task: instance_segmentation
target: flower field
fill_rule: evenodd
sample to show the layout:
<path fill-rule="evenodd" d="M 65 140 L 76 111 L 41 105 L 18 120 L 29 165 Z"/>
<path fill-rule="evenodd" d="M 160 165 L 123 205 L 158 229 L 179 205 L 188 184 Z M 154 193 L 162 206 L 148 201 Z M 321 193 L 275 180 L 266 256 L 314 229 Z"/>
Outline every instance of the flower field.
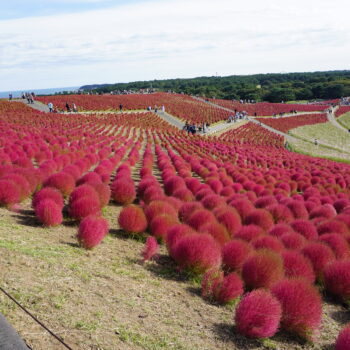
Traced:
<path fill-rule="evenodd" d="M 227 119 L 230 113 L 221 109 L 196 100 L 186 95 L 163 93 L 155 93 L 153 94 L 127 95 L 75 95 L 38 97 L 37 100 L 45 104 L 52 102 L 55 106 L 61 110 L 65 110 L 66 102 L 71 106 L 74 102 L 77 107 L 78 111 L 114 111 L 119 110 L 120 103 L 123 107 L 123 110 L 146 110 L 149 106 L 153 109 L 157 106 L 159 110 L 163 105 L 166 111 L 179 118 L 196 124 L 205 122 L 210 124 Z"/>
<path fill-rule="evenodd" d="M 319 104 L 303 104 L 269 103 L 265 102 L 253 103 L 241 103 L 238 101 L 232 101 L 216 99 L 210 99 L 210 101 L 220 106 L 234 110 L 241 111 L 245 111 L 251 116 L 271 116 L 275 114 L 286 113 L 293 113 L 293 111 L 302 112 L 312 112 L 323 111 L 329 107 L 329 105 Z"/>
<path fill-rule="evenodd" d="M 283 132 L 287 134 L 289 130 L 306 125 L 311 125 L 328 122 L 326 114 L 307 114 L 296 116 L 281 118 L 264 118 L 256 119 L 261 122 L 275 129 Z"/>
<path fill-rule="evenodd" d="M 78 266 L 97 260 L 90 266 L 93 272 L 108 258 L 101 253 L 114 244 L 111 239 L 127 239 L 146 242 L 136 253 L 142 260 L 139 270 L 164 268 L 171 275 L 196 281 L 196 297 L 188 296 L 187 292 L 179 292 L 186 308 L 192 307 L 186 298 L 210 314 L 227 315 L 224 335 L 206 336 L 208 349 L 228 349 L 242 343 L 244 348 L 264 348 L 268 337 L 277 349 L 313 349 L 313 343 L 322 348 L 335 343 L 343 324 L 328 311 L 330 302 L 346 320 L 350 295 L 350 165 L 293 153 L 283 148 L 283 138 L 251 122 L 215 137 L 188 134 L 169 125 L 155 113 L 145 112 L 90 114 L 62 114 L 37 112 L 21 103 L 0 101 L 0 202 L 3 212 L 20 214 L 23 228 L 28 219 L 35 227 L 49 230 L 41 236 L 50 241 L 50 236 L 68 226 L 76 245 L 74 252 L 82 259 L 73 265 L 76 272 L 89 273 Z M 141 109 L 150 104 L 165 105 L 168 112 L 182 119 L 197 123 L 224 119 L 226 111 L 182 95 L 155 94 L 124 96 L 67 96 L 67 100 L 86 110 L 108 110 L 107 106 L 123 104 L 127 110 Z M 93 337 L 82 348 L 91 349 L 124 348 L 133 348 L 159 349 L 160 343 L 152 348 L 146 335 L 127 337 L 120 323 L 117 330 L 104 329 L 108 336 L 99 338 L 103 346 Z M 298 126 L 325 122 L 325 114 L 308 114 L 294 117 L 261 120 L 272 127 L 285 132 Z M 184 329 L 180 328 L 180 342 L 166 338 L 164 349 L 190 349 L 190 344 L 184 345 Z M 349 326 L 340 333 L 336 349 L 347 349 L 350 335 Z M 108 281 L 113 273 L 104 272 L 105 303 L 118 298 L 118 293 L 110 295 Z M 195 336 L 201 332 L 192 325 L 190 329 L 191 345 L 206 348 Z M 144 279 L 129 292 L 142 295 L 148 287 Z M 121 253 L 117 268 L 111 263 L 108 267 L 119 271 L 128 258 Z M 140 298 L 135 306 L 142 318 L 151 311 L 144 309 Z M 73 343 L 75 335 L 68 332 L 72 325 L 59 323 L 67 332 L 67 338 Z M 50 99 L 56 105 L 67 101 L 61 95 Z M 276 106 L 256 106 L 262 112 L 275 110 Z M 154 334 L 151 323 L 146 320 L 144 327 Z M 215 328 L 208 319 L 206 334 Z M 56 268 L 49 259 L 45 271 Z M 108 324 L 117 324 L 119 320 L 111 316 Z M 98 281 L 101 274 L 96 272 L 90 279 Z M 310 112 L 316 106 L 299 106 Z M 161 279 L 156 282 L 165 285 L 168 281 Z M 85 332 L 87 326 L 74 327 Z M 105 317 L 94 314 L 95 321 Z M 87 312 L 93 306 L 86 301 Z M 112 343 L 117 334 L 120 343 Z M 0 240 L 1 250 L 7 249 Z M 140 342 L 147 339 L 147 347 Z M 115 258 L 115 251 L 108 253 Z"/>

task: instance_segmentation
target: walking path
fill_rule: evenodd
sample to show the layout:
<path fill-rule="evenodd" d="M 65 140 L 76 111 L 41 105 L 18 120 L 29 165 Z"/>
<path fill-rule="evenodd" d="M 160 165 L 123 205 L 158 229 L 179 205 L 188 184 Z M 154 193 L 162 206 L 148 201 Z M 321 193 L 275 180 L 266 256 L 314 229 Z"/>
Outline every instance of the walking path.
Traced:
<path fill-rule="evenodd" d="M 344 131 L 348 132 L 348 129 L 346 128 L 337 121 L 335 117 L 335 113 L 336 111 L 339 107 L 338 106 L 332 109 L 331 108 L 331 112 L 327 112 L 327 118 L 330 123 L 338 128 L 343 130 Z"/>
<path fill-rule="evenodd" d="M 33 104 L 28 104 L 26 99 L 14 99 L 14 101 L 23 103 L 32 108 L 38 110 L 42 112 L 49 112 L 49 110 L 48 106 L 38 101 L 35 101 L 35 99 Z"/>

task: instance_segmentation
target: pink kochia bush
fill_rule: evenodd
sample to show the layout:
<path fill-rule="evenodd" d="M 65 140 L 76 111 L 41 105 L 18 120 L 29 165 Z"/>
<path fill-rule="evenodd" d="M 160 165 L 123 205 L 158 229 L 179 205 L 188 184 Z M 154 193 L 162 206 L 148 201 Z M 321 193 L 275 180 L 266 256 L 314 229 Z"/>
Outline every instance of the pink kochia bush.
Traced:
<path fill-rule="evenodd" d="M 106 235 L 108 232 L 109 228 L 107 220 L 101 217 L 91 216 L 86 216 L 80 223 L 77 237 L 80 245 L 86 249 L 91 249 L 98 245 Z"/>
<path fill-rule="evenodd" d="M 350 259 L 339 261 L 334 261 L 326 266 L 324 270 L 324 284 L 326 291 L 340 298 L 345 302 L 349 304 L 350 302 Z"/>
<path fill-rule="evenodd" d="M 348 323 L 340 332 L 337 338 L 334 350 L 346 350 L 350 349 L 350 323 Z"/>
<path fill-rule="evenodd" d="M 267 231 L 268 230 L 274 225 L 274 221 L 272 216 L 267 210 L 263 209 L 255 209 L 248 214 L 244 221 L 244 224 L 247 225 L 253 224 L 259 226 L 263 229 Z"/>
<path fill-rule="evenodd" d="M 234 239 L 227 243 L 222 249 L 222 258 L 223 268 L 227 271 L 241 271 L 243 264 L 253 250 L 251 246 L 246 242 L 242 240 L 238 239 Z"/>
<path fill-rule="evenodd" d="M 44 183 L 44 187 L 54 187 L 58 189 L 62 194 L 64 196 L 69 196 L 72 191 L 74 190 L 75 186 L 75 181 L 73 177 L 69 174 L 64 172 L 60 172 L 50 176 Z"/>
<path fill-rule="evenodd" d="M 187 270 L 192 273 L 197 274 L 201 274 L 209 269 L 221 266 L 221 251 L 219 246 L 211 235 L 207 234 L 192 234 L 184 237 L 180 239 L 174 248 L 173 257 L 181 270 Z"/>
<path fill-rule="evenodd" d="M 300 253 L 296 251 L 283 251 L 282 256 L 284 265 L 284 269 L 286 277 L 290 278 L 295 277 L 301 277 L 305 279 L 311 283 L 315 283 L 315 274 L 310 260 L 305 257 Z"/>
<path fill-rule="evenodd" d="M 0 180 L 0 205 L 9 206 L 20 202 L 21 195 L 17 185 L 11 181 L 7 180 Z"/>
<path fill-rule="evenodd" d="M 287 331 L 295 334 L 301 337 L 313 341 L 318 332 L 321 323 L 322 311 L 322 302 L 320 294 L 314 286 L 304 279 L 285 279 L 276 284 L 272 289 L 272 293 L 280 302 L 282 306 L 282 312 L 281 327 Z"/>
<path fill-rule="evenodd" d="M 135 200 L 136 196 L 136 191 L 135 186 L 132 180 L 121 179 L 117 179 L 111 184 L 112 197 L 115 202 L 122 205 L 126 205 L 130 204 Z"/>
<path fill-rule="evenodd" d="M 261 249 L 254 254 L 249 257 L 244 263 L 242 269 L 242 277 L 247 288 L 249 289 L 266 288 L 270 288 L 284 277 L 283 261 L 279 253 L 266 249 Z"/>
<path fill-rule="evenodd" d="M 63 220 L 62 209 L 62 208 L 51 199 L 47 198 L 49 199 L 44 199 L 42 200 L 36 205 L 35 210 L 35 214 L 36 216 L 44 226 L 56 226 L 61 224 Z"/>
<path fill-rule="evenodd" d="M 234 301 L 243 294 L 243 283 L 239 276 L 235 272 L 231 273 L 226 276 L 224 274 L 221 270 L 215 268 L 207 271 L 204 275 L 202 281 L 202 296 L 206 298 L 213 299 L 222 304 L 232 303 Z"/>
<path fill-rule="evenodd" d="M 265 338 L 273 336 L 278 330 L 282 312 L 281 306 L 278 300 L 268 291 L 262 289 L 258 289 L 245 295 L 237 306 L 235 316 L 235 321 L 238 332 L 247 337 L 254 338 Z"/>
<path fill-rule="evenodd" d="M 51 187 L 45 187 L 39 191 L 34 194 L 32 201 L 32 207 L 35 208 L 40 202 L 41 201 L 45 199 L 50 199 L 54 201 L 59 207 L 63 208 L 64 204 L 64 200 L 63 197 L 61 193 L 58 189 Z"/>
<path fill-rule="evenodd" d="M 145 261 L 150 260 L 155 257 L 159 250 L 159 247 L 157 241 L 154 237 L 151 236 L 147 238 L 145 245 L 141 253 L 144 262 Z"/>
<path fill-rule="evenodd" d="M 129 205 L 124 207 L 120 213 L 118 220 L 120 227 L 124 230 L 129 233 L 140 233 L 144 232 L 147 228 L 147 221 L 146 217 L 142 208 L 136 205 Z"/>
<path fill-rule="evenodd" d="M 80 220 L 90 215 L 95 215 L 100 213 L 100 202 L 98 198 L 87 196 L 85 196 L 78 199 L 71 203 L 70 202 L 69 213 L 71 217 L 77 220 Z"/>

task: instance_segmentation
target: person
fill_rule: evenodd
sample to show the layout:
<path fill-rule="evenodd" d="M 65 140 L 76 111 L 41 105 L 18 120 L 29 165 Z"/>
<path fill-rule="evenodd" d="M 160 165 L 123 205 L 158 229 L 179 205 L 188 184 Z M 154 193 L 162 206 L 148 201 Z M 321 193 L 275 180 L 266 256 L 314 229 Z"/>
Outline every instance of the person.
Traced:
<path fill-rule="evenodd" d="M 66 102 L 66 106 L 67 112 L 70 112 L 70 107 L 68 103 L 69 102 Z"/>
<path fill-rule="evenodd" d="M 189 126 L 188 121 L 186 121 L 184 127 L 183 125 L 183 130 L 189 132 Z"/>
<path fill-rule="evenodd" d="M 318 145 L 318 140 L 316 138 L 314 141 L 315 146 L 316 145 Z"/>
<path fill-rule="evenodd" d="M 157 113 L 158 109 L 158 107 L 156 105 L 154 109 L 155 113 Z"/>
<path fill-rule="evenodd" d="M 165 111 L 165 107 L 166 106 L 162 105 L 162 110 L 163 114 Z"/>
<path fill-rule="evenodd" d="M 73 108 L 73 112 L 77 112 L 77 108 L 75 104 L 76 103 L 73 103 L 72 108 Z"/>
<path fill-rule="evenodd" d="M 51 102 L 48 103 L 49 112 L 53 112 L 53 103 Z"/>
<path fill-rule="evenodd" d="M 123 106 L 124 105 L 120 104 L 119 107 L 120 112 L 122 112 Z"/>
<path fill-rule="evenodd" d="M 9 100 L 11 101 L 13 96 L 11 92 L 9 95 Z"/>

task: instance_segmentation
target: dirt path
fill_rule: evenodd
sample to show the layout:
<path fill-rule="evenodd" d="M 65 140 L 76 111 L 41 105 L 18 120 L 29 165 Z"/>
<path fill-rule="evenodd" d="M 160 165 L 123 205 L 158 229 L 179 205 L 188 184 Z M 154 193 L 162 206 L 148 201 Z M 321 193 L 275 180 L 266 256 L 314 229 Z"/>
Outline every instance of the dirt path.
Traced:
<path fill-rule="evenodd" d="M 327 118 L 330 123 L 340 129 L 344 131 L 348 132 L 348 129 L 346 128 L 337 121 L 335 117 L 335 113 L 338 108 L 338 106 L 334 108 L 329 112 L 327 112 Z"/>

